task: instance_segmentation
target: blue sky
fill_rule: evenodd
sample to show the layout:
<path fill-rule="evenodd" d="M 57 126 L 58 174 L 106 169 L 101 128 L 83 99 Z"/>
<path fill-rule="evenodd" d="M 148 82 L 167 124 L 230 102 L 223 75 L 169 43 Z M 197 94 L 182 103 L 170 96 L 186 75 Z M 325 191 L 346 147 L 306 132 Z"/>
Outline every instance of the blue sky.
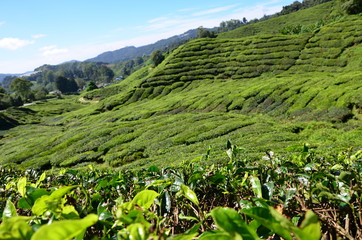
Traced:
<path fill-rule="evenodd" d="M 166 1 L 154 0 L 140 1 L 130 0 L 126 1 L 120 0 L 20 0 L 0 0 L 0 73 L 21 73 L 32 70 L 44 64 L 57 64 L 71 60 L 83 60 L 94 57 L 103 52 L 115 50 L 127 46 L 142 46 L 174 35 L 181 34 L 186 31 L 200 26 L 207 27 L 218 26 L 220 22 L 232 19 L 241 19 L 245 16 L 248 20 L 281 11 L 282 7 L 293 2 L 295 0 L 257 0 L 253 1 L 231 0 L 218 1 L 214 0 L 198 0 Z"/>

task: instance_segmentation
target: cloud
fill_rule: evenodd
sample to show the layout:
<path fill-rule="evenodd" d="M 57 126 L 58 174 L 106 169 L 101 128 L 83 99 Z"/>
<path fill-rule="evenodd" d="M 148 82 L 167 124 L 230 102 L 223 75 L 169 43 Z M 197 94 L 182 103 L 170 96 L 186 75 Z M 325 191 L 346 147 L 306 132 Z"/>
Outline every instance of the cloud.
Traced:
<path fill-rule="evenodd" d="M 48 46 L 40 48 L 39 50 L 43 53 L 40 54 L 45 57 L 47 56 L 54 55 L 62 53 L 64 53 L 68 52 L 68 49 L 64 48 L 59 48 L 55 45 L 50 45 L 52 46 Z"/>
<path fill-rule="evenodd" d="M 24 40 L 16 38 L 3 38 L 1 39 L 0 40 L 0 48 L 2 48 L 12 50 L 16 50 L 23 47 L 28 45 L 36 43 L 34 41 Z"/>
<path fill-rule="evenodd" d="M 162 21 L 166 21 L 168 19 L 165 17 L 160 17 L 158 18 L 152 19 L 147 22 L 149 23 L 153 23 Z"/>
<path fill-rule="evenodd" d="M 193 16 L 201 16 L 211 14 L 217 13 L 221 12 L 226 11 L 237 6 L 237 4 L 233 5 L 231 5 L 223 7 L 215 8 L 199 12 L 193 14 Z"/>
<path fill-rule="evenodd" d="M 33 39 L 37 39 L 42 38 L 48 36 L 44 34 L 36 34 L 38 35 L 33 35 L 32 37 Z"/>
<path fill-rule="evenodd" d="M 178 12 L 189 12 L 194 11 L 197 9 L 195 8 L 183 8 L 185 9 L 180 9 L 176 11 Z"/>

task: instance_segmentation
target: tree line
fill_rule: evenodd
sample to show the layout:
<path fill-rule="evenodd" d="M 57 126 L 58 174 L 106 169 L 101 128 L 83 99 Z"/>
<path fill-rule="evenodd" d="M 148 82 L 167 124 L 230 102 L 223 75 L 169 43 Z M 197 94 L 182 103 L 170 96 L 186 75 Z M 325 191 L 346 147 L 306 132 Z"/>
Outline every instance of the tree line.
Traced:
<path fill-rule="evenodd" d="M 97 88 L 96 84 L 105 83 L 109 83 L 113 81 L 114 75 L 113 71 L 108 67 L 104 65 L 95 63 L 87 63 L 74 62 L 57 65 L 44 65 L 36 69 L 34 74 L 27 76 L 17 77 L 19 76 L 6 76 L 0 84 L 0 111 L 13 106 L 22 106 L 24 103 L 36 100 L 46 99 L 49 92 L 56 90 L 63 94 L 76 93 L 82 89 L 91 90 Z"/>
<path fill-rule="evenodd" d="M 39 87 L 35 89 L 31 88 L 35 85 L 32 82 L 26 79 L 16 77 L 11 81 L 9 85 L 9 89 L 10 93 L 4 88 L 0 86 L 0 111 L 14 106 L 21 106 L 27 102 L 31 102 L 35 100 L 40 100 L 46 98 L 49 91 L 44 87 Z"/>

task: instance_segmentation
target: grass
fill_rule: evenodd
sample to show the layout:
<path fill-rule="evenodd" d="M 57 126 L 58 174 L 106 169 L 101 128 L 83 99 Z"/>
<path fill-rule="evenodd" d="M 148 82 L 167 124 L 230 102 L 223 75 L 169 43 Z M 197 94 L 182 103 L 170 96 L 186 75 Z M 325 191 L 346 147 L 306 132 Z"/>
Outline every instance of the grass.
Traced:
<path fill-rule="evenodd" d="M 144 67 L 118 84 L 72 97 L 40 103 L 24 108 L 10 110 L 0 114 L 23 125 L 4 131 L 0 133 L 1 158 L 0 163 L 26 168 L 81 167 L 90 164 L 106 167 L 134 168 L 154 165 L 167 166 L 200 156 L 210 147 L 214 161 L 225 161 L 226 142 L 230 139 L 234 143 L 245 148 L 245 156 L 252 159 L 260 157 L 262 153 L 271 149 L 287 155 L 300 150 L 304 143 L 308 143 L 318 151 L 329 152 L 350 148 L 360 148 L 362 103 L 361 36 L 362 16 L 346 16 L 330 23 L 312 33 L 293 35 L 283 35 L 264 32 L 260 35 L 229 39 L 223 38 L 194 40 L 177 49 L 155 68 Z M 306 11 L 321 11 L 319 16 L 331 11 L 324 5 L 294 13 L 293 18 L 300 15 L 301 19 L 308 15 Z M 86 103 L 77 101 L 81 96 Z M 286 19 L 291 16 L 284 16 L 279 19 Z"/>

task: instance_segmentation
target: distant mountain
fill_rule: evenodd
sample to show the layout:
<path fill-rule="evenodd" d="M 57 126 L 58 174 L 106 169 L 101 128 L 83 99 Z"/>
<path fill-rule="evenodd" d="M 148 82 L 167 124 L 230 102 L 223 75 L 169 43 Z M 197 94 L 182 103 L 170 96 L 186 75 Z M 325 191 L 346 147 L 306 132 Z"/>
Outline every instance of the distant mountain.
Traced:
<path fill-rule="evenodd" d="M 89 59 L 85 61 L 93 62 L 116 63 L 129 60 L 151 54 L 153 51 L 163 49 L 177 45 L 179 43 L 183 43 L 188 40 L 197 36 L 197 29 L 192 29 L 182 34 L 171 37 L 166 39 L 160 40 L 155 43 L 139 47 L 130 46 L 126 47 L 113 51 L 109 51 L 101 54 L 94 58 Z"/>
<path fill-rule="evenodd" d="M 6 74 L 0 73 L 0 82 L 2 82 L 4 78 L 6 78 L 8 76 L 19 76 L 23 74 Z"/>
<path fill-rule="evenodd" d="M 7 76 L 9 75 L 6 74 L 0 74 L 0 81 L 1 83 L 3 79 Z"/>
<path fill-rule="evenodd" d="M 77 63 L 81 61 L 75 60 L 69 60 L 71 61 L 67 61 L 60 64 L 59 65 L 63 64 L 72 63 Z"/>

